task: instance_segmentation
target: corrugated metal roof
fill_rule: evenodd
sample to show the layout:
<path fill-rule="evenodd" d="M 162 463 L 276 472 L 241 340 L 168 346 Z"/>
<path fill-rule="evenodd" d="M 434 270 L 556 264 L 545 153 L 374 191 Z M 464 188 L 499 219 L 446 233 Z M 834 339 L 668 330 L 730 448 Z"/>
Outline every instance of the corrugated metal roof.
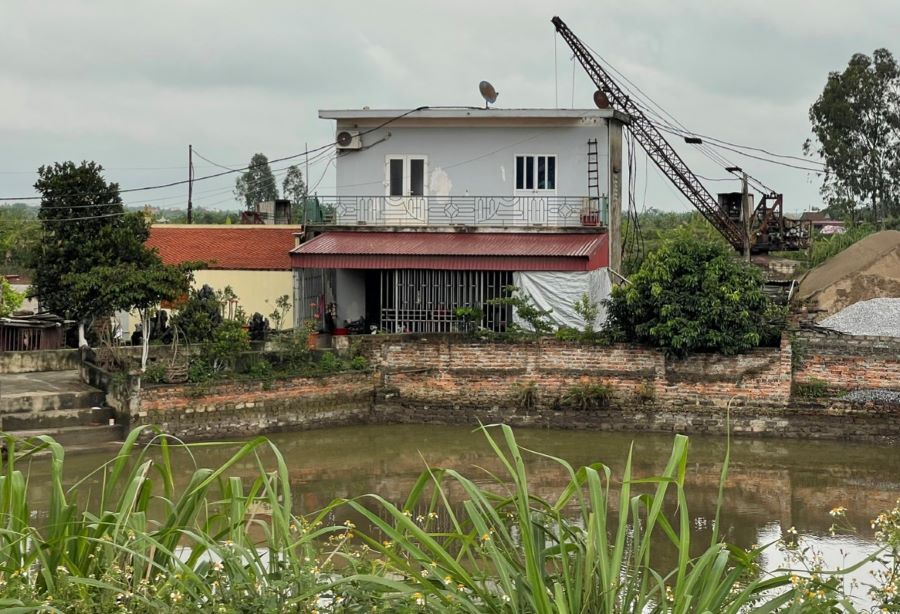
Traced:
<path fill-rule="evenodd" d="M 327 232 L 292 250 L 293 266 L 297 268 L 351 268 L 376 269 L 419 268 L 457 270 L 591 270 L 608 265 L 607 234 L 557 233 L 486 233 L 380 232 Z"/>
<path fill-rule="evenodd" d="M 153 225 L 150 230 L 150 235 L 146 243 L 148 247 L 157 249 L 164 263 L 177 264 L 188 261 L 207 261 L 210 269 L 255 270 L 291 270 L 290 250 L 295 246 L 294 234 L 300 232 L 300 227 L 284 225 L 264 225 L 244 226 L 238 225 L 198 226 L 176 225 Z"/>

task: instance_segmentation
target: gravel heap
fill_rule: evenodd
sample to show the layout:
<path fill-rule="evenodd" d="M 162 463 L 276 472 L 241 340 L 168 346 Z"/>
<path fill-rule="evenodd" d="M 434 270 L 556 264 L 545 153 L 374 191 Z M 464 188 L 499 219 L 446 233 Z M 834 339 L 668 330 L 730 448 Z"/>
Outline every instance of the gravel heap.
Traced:
<path fill-rule="evenodd" d="M 900 337 L 900 298 L 877 298 L 852 304 L 834 315 L 822 321 L 819 325 L 853 335 L 890 336 Z"/>
<path fill-rule="evenodd" d="M 877 404 L 896 405 L 900 405 L 900 391 L 885 390 L 879 389 L 863 389 L 853 391 L 841 397 L 841 400 L 847 401 L 853 403 L 861 403 L 872 402 Z"/>

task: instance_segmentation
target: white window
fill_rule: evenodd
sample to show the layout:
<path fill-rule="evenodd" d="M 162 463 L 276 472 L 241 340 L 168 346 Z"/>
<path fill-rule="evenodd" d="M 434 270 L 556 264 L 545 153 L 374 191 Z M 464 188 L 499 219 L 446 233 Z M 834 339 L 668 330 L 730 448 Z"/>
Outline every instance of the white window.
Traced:
<path fill-rule="evenodd" d="M 517 194 L 542 193 L 555 193 L 557 180 L 557 155 L 524 154 L 515 156 L 515 190 Z"/>
<path fill-rule="evenodd" d="M 386 195 L 394 197 L 413 196 L 425 196 L 427 167 L 427 157 L 420 155 L 408 155 L 404 156 L 386 156 L 385 175 Z"/>

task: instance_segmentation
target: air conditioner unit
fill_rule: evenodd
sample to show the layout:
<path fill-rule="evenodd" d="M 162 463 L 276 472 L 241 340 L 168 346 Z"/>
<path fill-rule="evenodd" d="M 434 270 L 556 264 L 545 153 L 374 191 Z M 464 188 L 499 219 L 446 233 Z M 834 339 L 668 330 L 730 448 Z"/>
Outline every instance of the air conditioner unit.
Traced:
<path fill-rule="evenodd" d="M 342 130 L 337 133 L 336 138 L 336 148 L 340 150 L 361 150 L 362 144 L 359 132 L 357 131 Z"/>

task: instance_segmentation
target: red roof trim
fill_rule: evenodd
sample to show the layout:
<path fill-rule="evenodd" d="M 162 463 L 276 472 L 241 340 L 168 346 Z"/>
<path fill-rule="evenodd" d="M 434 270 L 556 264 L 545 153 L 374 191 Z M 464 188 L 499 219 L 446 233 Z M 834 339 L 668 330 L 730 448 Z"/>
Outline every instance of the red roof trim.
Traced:
<path fill-rule="evenodd" d="M 586 271 L 608 266 L 608 236 L 604 234 L 563 234 L 487 233 L 464 234 L 448 233 L 379 233 L 327 232 L 291 251 L 292 264 L 296 268 L 487 270 L 508 271 Z"/>

